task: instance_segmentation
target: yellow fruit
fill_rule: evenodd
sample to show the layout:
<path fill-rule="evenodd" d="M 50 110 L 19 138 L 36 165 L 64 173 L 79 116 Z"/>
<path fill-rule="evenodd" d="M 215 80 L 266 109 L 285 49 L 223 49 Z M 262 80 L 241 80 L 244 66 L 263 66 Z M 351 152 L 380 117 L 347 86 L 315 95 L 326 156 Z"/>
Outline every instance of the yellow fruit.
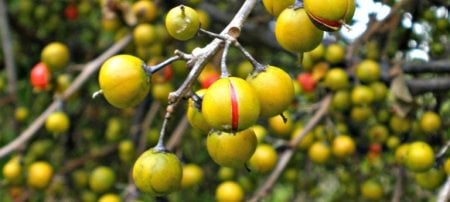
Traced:
<path fill-rule="evenodd" d="M 43 161 L 39 161 L 31 164 L 28 169 L 27 184 L 31 187 L 38 189 L 43 189 L 47 187 L 51 181 L 53 176 L 53 167 L 47 162 Z"/>
<path fill-rule="evenodd" d="M 361 187 L 361 193 L 364 198 L 371 200 L 379 200 L 383 197 L 384 193 L 384 191 L 382 185 L 378 182 L 373 180 L 368 180 L 364 182 Z"/>
<path fill-rule="evenodd" d="M 70 120 L 66 113 L 65 113 L 61 111 L 56 111 L 58 112 L 54 112 L 48 116 L 45 122 L 45 126 L 46 130 L 54 134 L 57 134 L 64 133 L 69 129 L 70 125 Z"/>
<path fill-rule="evenodd" d="M 439 130 L 441 126 L 441 120 L 440 116 L 436 113 L 432 111 L 427 111 L 421 116 L 420 121 L 420 128 L 426 133 L 433 133 Z"/>
<path fill-rule="evenodd" d="M 264 126 L 260 125 L 255 125 L 251 127 L 253 128 L 251 129 L 253 129 L 255 134 L 257 138 L 258 143 L 262 143 L 263 142 L 265 137 L 267 134 L 268 133 L 266 128 Z"/>
<path fill-rule="evenodd" d="M 183 172 L 181 183 L 181 187 L 183 188 L 187 188 L 192 187 L 196 185 L 200 184 L 203 179 L 203 171 L 201 167 L 195 164 L 185 164 L 187 165 L 183 165 L 183 169 L 182 174 Z"/>
<path fill-rule="evenodd" d="M 363 82 L 368 83 L 373 82 L 379 80 L 379 79 L 381 75 L 381 71 L 380 67 L 378 63 L 372 60 L 368 59 L 366 59 L 357 65 L 356 70 L 356 75 L 359 80 Z"/>
<path fill-rule="evenodd" d="M 275 166 L 277 162 L 278 158 L 277 152 L 275 150 L 271 145 L 267 144 L 259 144 L 251 158 L 249 159 L 248 164 L 250 170 L 255 171 L 261 173 L 266 173 L 271 171 Z"/>
<path fill-rule="evenodd" d="M 111 193 L 109 193 L 102 195 L 98 200 L 98 202 L 120 202 L 122 201 L 119 195 Z"/>
<path fill-rule="evenodd" d="M 198 15 L 196 11 L 190 7 L 183 5 L 181 5 L 170 9 L 165 18 L 165 25 L 167 30 L 170 35 L 176 39 L 181 40 L 187 40 L 193 38 L 197 33 L 200 27 L 200 21 Z"/>
<path fill-rule="evenodd" d="M 416 142 L 411 143 L 408 148 L 408 150 L 405 157 L 405 167 L 414 172 L 421 172 L 426 171 L 432 167 L 435 161 L 434 151 L 433 150 L 430 145 L 424 142 L 420 141 L 416 141 Z"/>
<path fill-rule="evenodd" d="M 217 202 L 237 202 L 244 201 L 244 192 L 241 186 L 237 183 L 233 181 L 226 181 L 219 184 L 220 185 L 216 188 L 215 197 Z"/>
<path fill-rule="evenodd" d="M 259 99 L 261 109 L 260 110 L 260 117 L 271 117 L 277 115 L 281 113 L 289 107 L 292 102 L 294 98 L 294 88 L 292 80 L 288 73 L 281 69 L 277 67 L 273 66 L 268 66 L 265 70 L 256 74 L 251 75 L 247 78 L 247 82 L 255 89 Z"/>
<path fill-rule="evenodd" d="M 354 13 L 355 7 L 355 0 L 327 0 L 323 1 L 305 0 L 304 3 L 305 9 L 310 17 L 313 19 L 317 26 L 325 31 L 335 31 L 339 29 L 345 23 L 351 21 Z"/>
<path fill-rule="evenodd" d="M 20 106 L 16 108 L 15 112 L 14 116 L 15 114 L 15 119 L 20 122 L 21 122 L 25 121 L 28 116 L 29 113 L 28 108 L 27 108 L 23 106 Z"/>
<path fill-rule="evenodd" d="M 22 166 L 20 163 L 20 158 L 18 157 L 13 157 L 5 164 L 2 170 L 3 176 L 5 179 L 12 183 L 18 183 L 22 178 Z"/>
<path fill-rule="evenodd" d="M 282 48 L 288 51 L 296 53 L 301 53 L 311 51 L 321 43 L 323 36 L 323 31 L 316 28 L 316 27 L 311 21 L 303 8 L 296 9 L 292 8 L 287 8 L 282 11 L 279 15 L 276 21 L 275 28 L 275 35 L 276 39 Z"/>
<path fill-rule="evenodd" d="M 179 160 L 175 154 L 162 151 L 158 151 L 153 148 L 146 151 L 140 155 L 133 166 L 132 175 L 135 184 L 138 189 L 151 195 L 158 196 L 166 195 L 175 191 L 178 190 L 181 185 L 182 173 L 182 166 Z"/>
<path fill-rule="evenodd" d="M 157 14 L 157 8 L 154 2 L 153 1 L 145 0 L 139 0 L 134 3 L 133 4 L 131 10 L 133 14 L 137 17 L 139 21 L 144 22 L 150 22 L 154 20 L 156 18 Z"/>
<path fill-rule="evenodd" d="M 308 151 L 308 155 L 312 162 L 313 161 L 315 163 L 322 164 L 326 162 L 329 158 L 331 153 L 330 148 L 328 145 L 322 142 L 315 142 L 309 147 Z"/>
<path fill-rule="evenodd" d="M 248 161 L 255 151 L 257 144 L 257 139 L 252 128 L 235 133 L 230 133 L 214 131 L 208 135 L 206 145 L 207 143 L 207 150 L 211 158 L 218 164 L 225 167 L 240 168 L 244 168 L 246 162 Z"/>
<path fill-rule="evenodd" d="M 407 117 L 401 117 L 397 115 L 392 115 L 389 121 L 389 123 L 390 129 L 395 133 L 399 134 L 408 132 L 411 128 L 411 124 Z"/>
<path fill-rule="evenodd" d="M 129 55 L 118 55 L 112 57 L 105 61 L 101 67 L 99 74 L 99 84 L 104 96 L 109 103 L 118 108 L 122 108 L 133 107 L 142 102 L 148 93 L 150 88 L 149 78 L 144 71 L 144 67 L 145 63 L 139 58 Z"/>
<path fill-rule="evenodd" d="M 70 54 L 69 50 L 65 44 L 58 42 L 53 42 L 45 46 L 41 53 L 41 61 L 48 67 L 53 71 L 58 70 L 60 70 L 69 64 Z"/>
<path fill-rule="evenodd" d="M 325 59 L 332 64 L 338 64 L 343 62 L 345 58 L 345 47 L 337 43 L 332 43 L 334 44 L 330 44 L 326 49 L 325 54 Z"/>
<path fill-rule="evenodd" d="M 334 91 L 342 90 L 348 87 L 349 85 L 349 81 L 347 73 L 343 69 L 339 68 L 333 68 L 329 70 L 328 70 L 325 76 L 325 81 L 324 79 L 325 86 Z"/>
<path fill-rule="evenodd" d="M 447 175 L 450 175 L 450 158 L 447 158 L 445 161 L 443 167 L 444 165 L 444 170 Z"/>
<path fill-rule="evenodd" d="M 207 134 L 211 129 L 211 126 L 208 124 L 203 115 L 198 107 L 201 107 L 201 103 L 197 104 L 200 106 L 196 106 L 195 102 L 194 102 L 191 97 L 188 101 L 187 117 L 190 124 L 193 128 L 195 128 L 199 129 L 205 133 Z M 207 89 L 202 89 L 197 91 L 196 90 L 196 95 L 200 97 L 201 99 L 204 95 Z"/>
<path fill-rule="evenodd" d="M 246 129 L 255 124 L 260 114 L 260 105 L 258 96 L 253 87 L 246 81 L 237 77 L 225 77 L 227 78 L 222 78 L 214 82 L 208 89 L 203 97 L 202 106 L 202 113 L 205 119 L 212 128 L 229 132 L 232 131 L 234 132 Z"/>
<path fill-rule="evenodd" d="M 196 9 L 197 14 L 199 19 L 201 28 L 206 29 L 208 29 L 210 26 L 210 19 L 209 14 L 205 11 L 201 9 Z"/>
<path fill-rule="evenodd" d="M 357 85 L 359 86 L 355 86 L 352 90 L 351 95 L 352 104 L 353 103 L 357 105 L 367 105 L 371 104 L 374 100 L 374 94 L 371 88 L 367 86 L 363 85 Z"/>
<path fill-rule="evenodd" d="M 292 119 L 291 115 L 289 112 L 285 112 L 284 115 L 287 120 L 286 119 L 286 123 L 284 119 L 281 115 L 277 115 L 270 118 L 268 120 L 269 127 L 272 132 L 274 132 L 274 135 L 284 138 L 288 138 L 294 128 L 294 123 Z"/>
<path fill-rule="evenodd" d="M 308 149 L 314 142 L 315 138 L 315 137 L 314 133 L 310 131 L 305 135 L 298 145 L 298 148 L 304 150 Z M 291 135 L 291 139 L 297 138 L 296 137 L 300 134 L 303 129 L 303 126 L 301 125 L 299 126 L 297 126 L 293 131 Z"/>
<path fill-rule="evenodd" d="M 133 31 L 133 35 L 134 43 L 138 46 L 148 46 L 155 42 L 157 39 L 157 35 L 156 30 L 154 26 L 148 23 L 141 23 L 136 26 Z"/>
<path fill-rule="evenodd" d="M 263 4 L 267 12 L 271 15 L 275 17 L 277 17 L 283 10 L 289 6 L 294 4 L 295 0 L 263 0 Z"/>
<path fill-rule="evenodd" d="M 428 171 L 416 173 L 415 176 L 416 183 L 420 186 L 426 189 L 431 190 L 438 188 L 444 181 L 445 177 L 445 173 L 442 169 L 432 168 L 428 170 Z"/>
<path fill-rule="evenodd" d="M 396 163 L 400 165 L 404 165 L 405 163 L 406 158 L 409 148 L 410 144 L 409 143 L 405 143 L 398 146 L 395 151 L 395 159 Z"/>
<path fill-rule="evenodd" d="M 96 192 L 97 193 L 102 193 L 107 191 L 112 188 L 116 180 L 116 176 L 114 171 L 110 167 L 102 166 L 97 166 L 91 173 L 89 179 L 89 185 L 92 191 Z"/>
<path fill-rule="evenodd" d="M 344 158 L 351 155 L 355 152 L 356 146 L 354 140 L 350 136 L 346 135 L 340 135 L 336 137 L 335 137 L 332 143 L 332 152 L 335 156 L 340 158 Z"/>

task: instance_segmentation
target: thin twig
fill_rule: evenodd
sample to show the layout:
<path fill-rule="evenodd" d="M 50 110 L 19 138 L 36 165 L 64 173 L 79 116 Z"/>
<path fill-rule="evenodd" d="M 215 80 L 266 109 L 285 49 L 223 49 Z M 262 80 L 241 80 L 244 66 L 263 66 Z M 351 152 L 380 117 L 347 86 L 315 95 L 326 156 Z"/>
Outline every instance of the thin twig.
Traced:
<path fill-rule="evenodd" d="M 16 67 L 14 59 L 14 54 L 11 43 L 12 41 L 10 35 L 10 31 L 8 23 L 8 17 L 4 0 L 0 0 L 0 34 L 2 41 L 2 45 L 3 53 L 5 57 L 5 64 L 7 73 L 8 81 L 8 93 L 14 97 L 15 99 L 16 95 L 17 89 L 17 84 Z"/>
<path fill-rule="evenodd" d="M 400 166 L 396 168 L 397 172 L 396 173 L 396 182 L 394 191 L 391 202 L 400 202 L 403 194 L 403 189 L 404 183 L 406 176 L 405 168 L 401 166 Z"/>
<path fill-rule="evenodd" d="M 23 131 L 18 137 L 8 144 L 0 149 L 0 158 L 5 156 L 12 152 L 19 147 L 23 145 L 34 135 L 37 130 L 41 128 L 45 121 L 48 116 L 60 106 L 61 102 L 66 100 L 78 90 L 87 80 L 100 66 L 104 61 L 124 48 L 131 40 L 131 34 L 128 34 L 98 57 L 92 61 L 86 64 L 86 66 L 83 71 L 79 74 L 70 86 L 63 92 L 61 96 L 53 101 L 42 114 L 31 123 L 28 128 Z"/>
<path fill-rule="evenodd" d="M 286 167 L 293 155 L 298 144 L 299 144 L 306 134 L 310 132 L 319 122 L 323 118 L 327 112 L 331 101 L 332 96 L 333 95 L 329 94 L 323 98 L 321 102 L 321 106 L 311 119 L 299 134 L 296 135 L 294 139 L 289 142 L 289 146 L 280 155 L 280 157 L 275 168 L 270 175 L 265 181 L 261 187 L 255 192 L 252 197 L 249 201 L 252 202 L 256 202 L 260 200 L 267 195 L 272 188 L 275 184 L 281 174 Z"/>
<path fill-rule="evenodd" d="M 448 176 L 446 181 L 445 184 L 444 184 L 439 192 L 438 197 L 436 201 L 437 202 L 447 202 L 449 198 L 450 188 L 450 176 Z"/>

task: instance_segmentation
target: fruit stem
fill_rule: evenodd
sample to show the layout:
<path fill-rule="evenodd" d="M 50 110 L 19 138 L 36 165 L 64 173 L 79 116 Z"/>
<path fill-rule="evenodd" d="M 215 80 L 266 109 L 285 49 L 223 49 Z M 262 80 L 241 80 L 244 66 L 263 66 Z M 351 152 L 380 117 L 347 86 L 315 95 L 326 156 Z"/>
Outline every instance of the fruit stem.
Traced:
<path fill-rule="evenodd" d="M 170 113 L 168 112 L 167 112 L 163 122 L 162 125 L 159 138 L 157 144 L 154 148 L 156 151 L 163 152 L 167 151 L 167 150 L 164 144 L 164 139 L 165 135 L 167 132 L 167 124 L 170 117 Z"/>
<path fill-rule="evenodd" d="M 224 47 L 221 60 L 221 78 L 229 77 L 229 75 L 230 75 L 228 71 L 226 62 L 227 54 L 229 50 L 230 44 L 229 40 L 225 41 Z"/>
<path fill-rule="evenodd" d="M 162 62 L 152 66 L 149 66 L 145 64 L 143 66 L 145 73 L 150 76 L 151 75 L 156 72 L 162 69 L 168 65 L 169 64 L 177 60 L 181 59 L 181 58 L 178 54 L 167 59 Z"/>
<path fill-rule="evenodd" d="M 261 72 L 265 70 L 267 66 L 260 63 L 255 59 L 254 58 L 240 43 L 236 41 L 234 44 L 243 54 L 246 58 L 246 59 L 250 61 L 254 68 L 253 73 L 257 73 Z"/>
<path fill-rule="evenodd" d="M 184 5 L 180 5 L 181 13 L 183 20 L 186 16 L 185 9 Z"/>
<path fill-rule="evenodd" d="M 201 98 L 198 94 L 194 93 L 193 93 L 191 97 L 191 99 L 192 99 L 194 103 L 194 107 L 200 111 L 201 113 L 201 109 L 202 97 Z"/>

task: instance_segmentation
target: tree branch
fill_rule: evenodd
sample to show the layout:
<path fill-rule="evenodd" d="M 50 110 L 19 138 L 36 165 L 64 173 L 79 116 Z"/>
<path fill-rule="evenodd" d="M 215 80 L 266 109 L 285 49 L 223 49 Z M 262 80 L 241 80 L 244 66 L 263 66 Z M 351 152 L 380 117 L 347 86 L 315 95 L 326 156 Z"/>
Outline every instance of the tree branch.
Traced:
<path fill-rule="evenodd" d="M 436 202 L 447 202 L 449 198 L 450 188 L 450 176 L 449 176 L 439 192 L 438 195 Z"/>
<path fill-rule="evenodd" d="M 128 34 L 98 57 L 92 61 L 86 64 L 84 70 L 80 73 L 69 87 L 63 92 L 61 96 L 53 101 L 42 114 L 31 123 L 28 128 L 23 131 L 18 137 L 8 144 L 0 149 L 0 158 L 4 157 L 13 151 L 27 142 L 44 123 L 47 117 L 60 106 L 61 102 L 66 100 L 78 90 L 87 80 L 101 65 L 104 61 L 121 50 L 130 42 L 132 37 L 131 34 Z"/>
<path fill-rule="evenodd" d="M 2 41 L 2 45 L 3 53 L 5 57 L 5 64 L 7 73 L 8 81 L 8 93 L 14 97 L 15 98 L 16 98 L 17 86 L 16 65 L 15 64 L 13 52 L 11 42 L 10 31 L 8 23 L 8 17 L 4 0 L 0 0 L 0 34 Z"/>
<path fill-rule="evenodd" d="M 412 95 L 416 95 L 428 92 L 432 92 L 447 91 L 450 89 L 450 77 L 443 77 L 443 78 L 423 79 L 418 79 L 406 80 L 407 85 Z"/>
<path fill-rule="evenodd" d="M 436 60 L 438 61 L 433 61 L 426 63 L 418 63 L 404 64 L 402 68 L 405 73 L 417 74 L 422 73 L 450 73 L 450 60 Z"/>
<path fill-rule="evenodd" d="M 323 118 L 327 112 L 332 99 L 332 95 L 328 94 L 327 96 L 323 98 L 321 102 L 321 106 L 311 119 L 299 134 L 296 135 L 294 139 L 289 142 L 289 147 L 281 154 L 278 162 L 275 168 L 270 175 L 265 181 L 261 187 L 254 193 L 252 197 L 249 201 L 252 202 L 256 202 L 266 196 L 272 188 L 278 179 L 282 172 L 286 167 L 293 155 L 298 144 L 299 144 L 306 134 L 310 132 L 319 122 Z"/>

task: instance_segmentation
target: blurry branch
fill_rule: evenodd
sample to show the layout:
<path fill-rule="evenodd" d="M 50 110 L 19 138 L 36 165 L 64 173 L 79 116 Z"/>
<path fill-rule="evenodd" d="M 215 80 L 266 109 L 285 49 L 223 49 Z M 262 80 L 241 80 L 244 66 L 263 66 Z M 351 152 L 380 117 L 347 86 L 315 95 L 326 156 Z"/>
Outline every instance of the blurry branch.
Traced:
<path fill-rule="evenodd" d="M 450 77 L 441 77 L 443 78 L 436 77 L 438 78 L 426 79 L 416 79 L 406 80 L 407 85 L 410 90 L 412 95 L 416 95 L 428 92 L 432 92 L 447 91 L 450 89 Z"/>
<path fill-rule="evenodd" d="M 438 196 L 436 202 L 447 202 L 449 198 L 450 188 L 450 176 L 448 176 L 446 181 L 444 185 L 442 187 L 438 194 Z"/>
<path fill-rule="evenodd" d="M 302 140 L 306 134 L 310 132 L 319 122 L 323 118 L 327 112 L 332 99 L 332 94 L 329 94 L 323 98 L 320 105 L 321 105 L 318 110 L 299 134 L 296 134 L 294 139 L 289 142 L 289 147 L 280 154 L 278 162 L 275 168 L 259 189 L 254 193 L 252 197 L 249 201 L 251 202 L 255 202 L 259 201 L 268 194 L 277 181 L 279 177 L 286 167 L 293 155 L 296 150 L 297 146 Z"/>
<path fill-rule="evenodd" d="M 188 120 L 186 116 L 183 116 L 181 120 L 178 122 L 178 126 L 175 129 L 171 135 L 169 140 L 167 142 L 167 148 L 169 151 L 173 151 L 180 143 L 185 133 L 187 128 L 188 128 L 189 124 Z"/>
<path fill-rule="evenodd" d="M 450 73 L 450 60 L 436 60 L 438 61 L 433 61 L 426 63 L 420 63 L 404 64 L 402 68 L 405 73 L 415 74 L 424 73 Z"/>
<path fill-rule="evenodd" d="M 145 117 L 140 126 L 141 127 L 141 131 L 137 146 L 137 151 L 136 149 L 137 154 L 140 154 L 145 151 L 146 147 L 147 140 L 147 136 L 149 129 L 155 118 L 160 108 L 161 104 L 160 102 L 156 101 L 153 100 L 149 110 L 148 111 L 145 116 Z"/>
<path fill-rule="evenodd" d="M 5 64 L 7 73 L 8 81 L 8 92 L 15 100 L 16 98 L 17 85 L 16 66 L 14 60 L 13 50 L 12 47 L 11 43 L 12 41 L 10 35 L 10 31 L 8 23 L 8 17 L 4 0 L 0 0 L 0 33 L 2 41 L 2 45 L 3 53 L 5 57 Z"/>
<path fill-rule="evenodd" d="M 394 191 L 391 202 L 401 202 L 401 198 L 403 194 L 403 188 L 406 177 L 405 167 L 399 166 L 396 168 L 396 182 L 395 186 Z"/>
<path fill-rule="evenodd" d="M 70 160 L 65 162 L 64 166 L 61 169 L 59 173 L 64 174 L 72 171 L 79 167 L 80 167 L 89 162 L 98 159 L 102 158 L 109 155 L 114 152 L 118 149 L 118 145 L 114 144 L 110 144 L 112 145 L 107 145 L 99 149 L 94 151 L 92 150 L 87 154 L 78 158 Z"/>
<path fill-rule="evenodd" d="M 388 16 L 381 21 L 375 21 L 371 23 L 363 34 L 353 41 L 349 47 L 347 52 L 346 59 L 347 61 L 351 61 L 356 52 L 359 50 L 359 46 L 368 40 L 375 34 L 383 31 L 382 27 L 383 28 L 385 24 L 389 24 L 393 17 L 401 13 L 400 10 L 402 9 L 412 1 L 413 0 L 400 0 L 402 1 L 398 1 L 395 5 L 393 5 Z"/>
<path fill-rule="evenodd" d="M 128 34 L 108 49 L 102 54 L 91 62 L 87 63 L 83 71 L 78 75 L 70 86 L 63 92 L 61 96 L 56 98 L 47 108 L 44 112 L 40 115 L 30 124 L 28 128 L 23 131 L 18 137 L 8 144 L 0 149 L 0 159 L 12 152 L 19 147 L 26 143 L 42 126 L 45 122 L 46 118 L 53 112 L 60 107 L 62 101 L 66 100 L 78 90 L 87 80 L 101 65 L 105 60 L 117 53 L 121 50 L 130 42 L 132 37 L 131 34 Z"/>

